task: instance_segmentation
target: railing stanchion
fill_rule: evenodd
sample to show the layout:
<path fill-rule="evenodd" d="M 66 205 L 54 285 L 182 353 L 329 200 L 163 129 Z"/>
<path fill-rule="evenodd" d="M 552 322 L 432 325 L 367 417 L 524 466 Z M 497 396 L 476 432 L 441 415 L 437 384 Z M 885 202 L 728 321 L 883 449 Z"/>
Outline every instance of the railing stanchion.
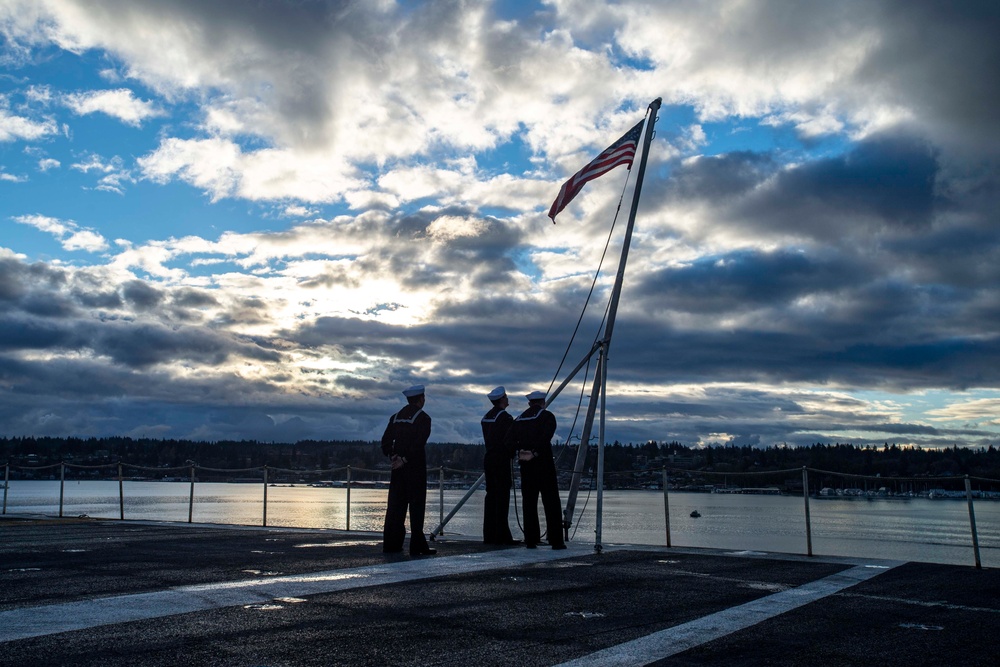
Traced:
<path fill-rule="evenodd" d="M 5 467 L 4 483 L 3 504 L 3 508 L 2 513 L 6 515 L 7 503 L 8 492 L 9 486 L 9 471 L 10 465 L 6 462 Z"/>
<path fill-rule="evenodd" d="M 123 482 L 123 467 L 121 462 L 119 460 L 118 465 L 119 500 L 120 520 L 124 520 L 124 505 Z"/>
<path fill-rule="evenodd" d="M 349 464 L 346 469 L 346 498 L 345 521 L 346 523 L 345 530 L 350 531 L 351 492 L 351 488 L 352 480 L 351 467 Z"/>
<path fill-rule="evenodd" d="M 59 507 L 59 511 L 58 515 L 61 519 L 63 517 L 64 499 L 65 465 L 65 462 L 60 462 L 60 488 Z"/>
<path fill-rule="evenodd" d="M 662 481 L 664 505 L 665 528 L 666 536 L 666 547 L 671 547 L 670 515 L 669 510 L 668 487 L 668 472 L 666 467 L 664 467 L 662 473 Z"/>
<path fill-rule="evenodd" d="M 264 485 L 263 492 L 263 521 L 262 523 L 263 527 L 267 527 L 267 504 L 268 482 L 268 468 L 265 464 L 263 467 L 263 481 Z"/>
<path fill-rule="evenodd" d="M 192 461 L 190 465 L 190 484 L 189 507 L 188 523 L 193 523 L 193 504 L 194 498 L 195 476 L 195 465 Z"/>
<path fill-rule="evenodd" d="M 440 465 L 439 470 L 439 518 L 443 530 L 444 520 L 444 467 Z"/>
<path fill-rule="evenodd" d="M 811 534 L 811 526 L 809 502 L 809 491 L 808 470 L 806 466 L 803 466 L 802 471 L 804 505 L 807 548 L 807 555 L 812 557 L 813 553 Z"/>
<path fill-rule="evenodd" d="M 970 521 L 973 548 L 974 550 L 975 566 L 978 570 L 982 568 L 974 508 L 971 486 L 970 476 L 966 475 L 964 481 Z"/>

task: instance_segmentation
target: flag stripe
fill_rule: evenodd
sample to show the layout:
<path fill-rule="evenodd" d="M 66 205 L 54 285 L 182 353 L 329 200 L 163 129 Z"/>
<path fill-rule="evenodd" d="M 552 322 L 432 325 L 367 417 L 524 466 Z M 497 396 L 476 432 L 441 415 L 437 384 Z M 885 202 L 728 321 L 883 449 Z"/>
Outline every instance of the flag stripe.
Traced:
<path fill-rule="evenodd" d="M 559 194 L 551 206 L 548 216 L 554 221 L 557 214 L 563 210 L 582 189 L 584 184 L 599 177 L 618 166 L 625 164 L 631 167 L 637 148 L 639 139 L 644 121 L 640 122 L 564 183 L 561 188 Z"/>

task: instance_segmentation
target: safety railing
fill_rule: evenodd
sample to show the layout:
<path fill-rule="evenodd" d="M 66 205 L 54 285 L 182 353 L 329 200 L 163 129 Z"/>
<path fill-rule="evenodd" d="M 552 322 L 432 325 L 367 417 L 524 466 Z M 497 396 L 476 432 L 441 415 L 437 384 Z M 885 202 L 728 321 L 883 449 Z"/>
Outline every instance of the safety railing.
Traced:
<path fill-rule="evenodd" d="M 195 490 L 201 476 L 216 475 L 223 481 L 255 482 L 262 485 L 261 526 L 268 527 L 268 490 L 274 480 L 291 477 L 306 484 L 305 478 L 312 478 L 311 486 L 344 488 L 346 494 L 344 530 L 351 531 L 351 489 L 382 486 L 387 488 L 391 471 L 350 466 L 322 469 L 298 469 L 267 466 L 244 468 L 212 468 L 189 462 L 183 466 L 153 467 L 122 463 L 87 465 L 61 462 L 52 464 L 29 466 L 4 465 L 3 500 L 1 514 L 7 514 L 12 469 L 25 472 L 35 479 L 47 470 L 58 471 L 59 488 L 58 517 L 64 518 L 67 471 L 84 471 L 117 470 L 119 520 L 125 520 L 125 481 L 150 480 L 188 481 L 190 485 L 187 508 L 187 523 L 194 523 Z M 432 476 L 436 474 L 439 499 L 440 525 L 434 532 L 442 535 L 445 522 L 445 489 L 455 485 L 455 475 L 464 479 L 480 473 L 442 467 L 428 469 L 429 484 Z M 147 477 L 142 473 L 152 473 L 155 477 Z M 446 474 L 451 474 L 453 479 L 449 480 Z"/>
<path fill-rule="evenodd" d="M 1000 480 L 967 475 L 940 477 L 886 477 L 878 475 L 849 474 L 808 468 L 756 472 L 728 472 L 672 470 L 689 481 L 693 478 L 703 481 L 722 478 L 723 484 L 711 484 L 711 492 L 718 493 L 780 494 L 801 493 L 803 502 L 805 553 L 813 557 L 813 537 L 810 507 L 810 498 L 851 498 L 866 499 L 927 497 L 962 498 L 967 502 L 971 546 L 976 569 L 982 566 L 974 503 L 976 497 L 1000 500 L 1000 491 L 973 491 L 972 482 L 989 485 L 991 489 L 1000 488 Z M 672 546 L 670 522 L 669 479 L 670 468 L 663 468 L 661 481 L 664 505 L 666 547 Z M 757 479 L 763 478 L 782 479 L 782 483 L 766 486 L 756 483 L 752 486 L 731 486 L 728 480 Z M 835 483 L 818 490 L 811 484 L 810 473 L 826 482 Z M 789 490 L 788 475 L 796 476 L 801 472 L 801 488 L 796 484 Z M 953 488 L 960 485 L 961 491 Z M 622 473 L 629 476 L 635 473 Z M 703 484 L 701 490 L 707 490 Z"/>
<path fill-rule="evenodd" d="M 659 488 L 662 492 L 665 545 L 672 548 L 670 491 L 695 491 L 721 493 L 803 495 L 804 552 L 814 556 L 810 501 L 825 498 L 898 498 L 915 497 L 964 499 L 967 503 L 970 541 L 976 568 L 982 567 L 974 501 L 978 498 L 1000 500 L 1000 480 L 967 475 L 942 477 L 888 477 L 839 473 L 806 467 L 764 472 L 733 472 L 695 471 L 679 468 L 664 467 L 650 470 L 610 473 L 606 475 L 605 488 Z M 152 467 L 121 463 L 86 465 L 63 462 L 36 466 L 4 465 L 2 514 L 7 514 L 12 469 L 36 478 L 46 470 L 58 471 L 59 486 L 58 517 L 64 516 L 67 471 L 117 470 L 119 520 L 125 520 L 125 481 L 151 478 L 143 474 L 152 473 L 159 479 L 188 482 L 187 521 L 193 524 L 197 485 L 201 477 L 216 475 L 229 482 L 237 475 L 237 481 L 261 483 L 262 505 L 260 525 L 268 527 L 268 490 L 274 481 L 293 479 L 301 483 L 307 478 L 316 479 L 311 485 L 343 488 L 346 496 L 343 530 L 351 531 L 351 490 L 361 487 L 387 487 L 390 471 L 348 466 L 318 470 L 266 466 L 228 469 L 205 467 L 189 461 L 184 466 Z M 483 478 L 480 472 L 442 467 L 428 469 L 428 484 L 438 486 L 439 525 L 431 531 L 431 536 L 444 534 L 444 528 L 480 486 Z M 465 496 L 445 515 L 445 488 L 465 490 Z M 584 501 L 580 516 L 586 511 L 589 495 Z M 591 475 L 589 489 L 593 490 L 596 481 Z M 519 519 L 515 494 L 515 517 Z M 979 483 L 979 489 L 973 490 L 973 482 Z M 732 484 L 745 480 L 751 483 Z"/>

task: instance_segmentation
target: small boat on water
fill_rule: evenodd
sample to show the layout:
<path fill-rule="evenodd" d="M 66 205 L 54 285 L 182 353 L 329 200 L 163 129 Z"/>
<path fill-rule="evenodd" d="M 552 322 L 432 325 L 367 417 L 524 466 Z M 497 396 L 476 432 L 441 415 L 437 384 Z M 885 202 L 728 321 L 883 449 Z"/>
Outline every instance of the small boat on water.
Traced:
<path fill-rule="evenodd" d="M 702 516 L 698 510 L 695 510 L 690 513 L 691 518 L 698 518 Z"/>

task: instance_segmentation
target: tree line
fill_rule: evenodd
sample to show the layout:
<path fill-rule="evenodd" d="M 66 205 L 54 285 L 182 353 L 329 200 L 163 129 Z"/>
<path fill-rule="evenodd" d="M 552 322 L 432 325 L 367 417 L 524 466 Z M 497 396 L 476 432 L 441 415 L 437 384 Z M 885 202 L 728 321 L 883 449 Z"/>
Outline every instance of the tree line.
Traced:
<path fill-rule="evenodd" d="M 848 475 L 892 477 L 942 477 L 967 475 L 1000 480 L 1000 451 L 995 447 L 930 449 L 885 443 L 883 447 L 817 443 L 810 446 L 718 446 L 692 447 L 676 442 L 615 443 L 605 446 L 605 472 L 613 475 L 661 470 L 738 474 L 776 472 L 805 467 Z M 152 468 L 180 468 L 193 464 L 205 468 L 234 469 L 267 467 L 298 470 L 326 470 L 345 467 L 374 470 L 388 467 L 377 441 L 301 441 L 291 444 L 262 442 L 251 440 L 206 442 L 177 439 L 158 439 L 119 437 L 89 438 L 65 437 L 0 437 L 0 461 L 19 471 L 64 462 L 80 466 L 101 466 L 120 462 Z M 484 446 L 458 443 L 429 443 L 427 447 L 428 467 L 474 472 L 481 469 Z M 573 468 L 577 445 L 555 447 L 558 468 L 564 471 Z M 586 467 L 591 473 L 596 466 L 596 447 L 590 446 Z"/>

